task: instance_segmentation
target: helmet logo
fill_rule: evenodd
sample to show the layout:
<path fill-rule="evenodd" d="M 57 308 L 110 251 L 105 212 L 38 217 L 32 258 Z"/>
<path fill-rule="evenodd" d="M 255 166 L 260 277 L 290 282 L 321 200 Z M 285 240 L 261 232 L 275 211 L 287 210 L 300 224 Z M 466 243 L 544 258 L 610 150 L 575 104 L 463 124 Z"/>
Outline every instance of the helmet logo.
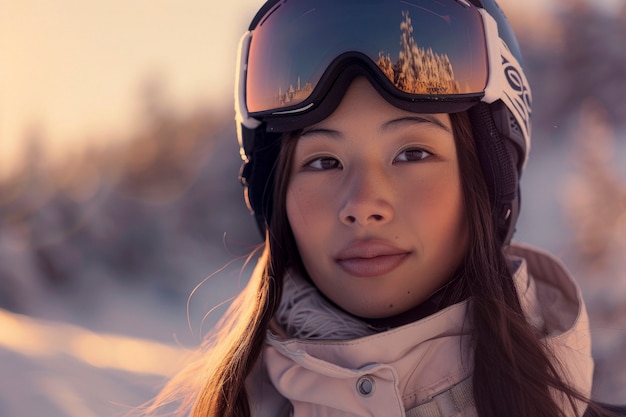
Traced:
<path fill-rule="evenodd" d="M 531 132 L 532 97 L 530 87 L 518 61 L 517 61 L 503 42 L 503 48 L 501 49 L 502 55 L 502 64 L 506 81 L 504 88 L 504 100 L 509 108 L 513 113 L 520 125 L 527 142 Z"/>

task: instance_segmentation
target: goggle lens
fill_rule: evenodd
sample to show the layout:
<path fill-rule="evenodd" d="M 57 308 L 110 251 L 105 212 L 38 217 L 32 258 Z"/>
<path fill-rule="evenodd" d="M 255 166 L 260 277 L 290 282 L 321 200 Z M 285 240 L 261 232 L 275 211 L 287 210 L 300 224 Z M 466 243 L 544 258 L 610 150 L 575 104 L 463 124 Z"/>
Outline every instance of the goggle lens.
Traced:
<path fill-rule="evenodd" d="M 249 113 L 275 112 L 296 108 L 306 103 L 320 82 L 325 71 L 337 57 L 347 53 L 359 53 L 376 65 L 390 86 L 401 92 L 423 98 L 483 93 L 488 80 L 488 57 L 482 18 L 476 8 L 464 0 L 310 0 L 289 0 L 280 3 L 263 17 L 253 31 L 247 60 L 246 105 Z"/>

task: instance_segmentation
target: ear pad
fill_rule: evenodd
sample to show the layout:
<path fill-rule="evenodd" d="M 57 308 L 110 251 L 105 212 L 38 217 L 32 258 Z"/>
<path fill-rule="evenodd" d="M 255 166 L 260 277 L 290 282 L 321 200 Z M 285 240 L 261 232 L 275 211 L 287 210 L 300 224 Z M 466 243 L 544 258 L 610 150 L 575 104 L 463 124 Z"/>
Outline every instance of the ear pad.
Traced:
<path fill-rule="evenodd" d="M 267 132 L 263 125 L 253 131 L 249 130 L 245 133 L 255 135 L 254 142 L 254 146 L 250 152 L 248 161 L 242 165 L 240 173 L 240 178 L 244 188 L 244 196 L 248 207 L 254 215 L 258 226 L 262 236 L 264 236 L 273 204 L 272 198 L 273 194 L 274 178 L 275 168 L 277 164 L 281 145 L 281 133 L 275 133 Z"/>
<path fill-rule="evenodd" d="M 498 234 L 503 243 L 507 244 L 513 234 L 519 210 L 519 181 L 517 167 L 518 151 L 511 141 L 507 140 L 497 127 L 492 116 L 492 110 L 489 104 L 481 102 L 467 111 L 472 124 L 472 129 L 478 156 L 489 193 L 490 201 L 492 205 L 492 214 Z"/>

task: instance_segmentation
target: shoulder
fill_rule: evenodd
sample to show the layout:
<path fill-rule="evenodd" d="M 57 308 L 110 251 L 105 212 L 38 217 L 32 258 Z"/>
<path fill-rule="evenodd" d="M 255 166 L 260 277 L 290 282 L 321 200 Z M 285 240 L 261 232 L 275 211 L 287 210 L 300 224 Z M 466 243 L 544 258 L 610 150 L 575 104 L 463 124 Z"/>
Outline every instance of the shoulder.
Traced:
<path fill-rule="evenodd" d="M 529 303 L 540 302 L 543 318 L 548 321 L 548 326 L 565 332 L 573 328 L 576 324 L 586 320 L 586 313 L 582 293 L 577 283 L 560 259 L 549 253 L 529 245 L 516 243 L 506 249 L 506 256 L 515 268 L 513 276 L 518 292 L 521 297 L 528 295 L 537 300 L 529 300 Z"/>
<path fill-rule="evenodd" d="M 548 252 L 533 246 L 526 244 L 516 242 L 507 247 L 506 254 L 509 259 L 521 259 L 526 262 L 529 274 L 536 280 L 549 283 L 566 291 L 574 298 L 577 291 L 577 286 L 573 278 L 561 260 Z"/>
<path fill-rule="evenodd" d="M 573 277 L 561 261 L 556 257 L 540 249 L 528 245 L 516 243 L 507 248 L 506 255 L 514 268 L 513 277 L 522 307 L 527 315 L 538 315 L 540 320 L 551 336 L 566 334 L 573 330 L 587 330 L 587 316 L 581 290 Z"/>
<path fill-rule="evenodd" d="M 507 249 L 507 256 L 517 268 L 513 276 L 521 305 L 528 321 L 543 333 L 543 341 L 562 368 L 568 383 L 584 396 L 591 396 L 594 367 L 591 346 L 591 337 L 588 316 L 579 286 L 559 259 L 548 253 L 528 245 L 516 244 Z"/>

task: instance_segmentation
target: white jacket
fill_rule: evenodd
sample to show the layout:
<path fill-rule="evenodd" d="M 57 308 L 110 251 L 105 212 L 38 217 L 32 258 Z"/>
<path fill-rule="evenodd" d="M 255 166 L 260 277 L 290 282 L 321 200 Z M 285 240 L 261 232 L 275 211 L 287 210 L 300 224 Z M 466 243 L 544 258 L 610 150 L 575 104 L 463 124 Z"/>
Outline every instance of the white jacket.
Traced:
<path fill-rule="evenodd" d="M 336 416 L 369 417 L 427 417 L 476 416 L 471 385 L 473 364 L 470 343 L 471 326 L 467 312 L 471 305 L 469 300 L 448 307 L 421 320 L 387 331 L 349 340 L 305 340 L 279 336 L 280 331 L 268 332 L 262 357 L 246 382 L 253 417 L 332 417 Z M 527 246 L 512 246 L 508 255 L 519 263 L 514 278 L 522 306 L 529 321 L 534 325 L 547 330 L 545 341 L 563 365 L 569 382 L 583 394 L 590 395 L 593 369 L 587 313 L 579 289 L 563 265 L 552 256 Z"/>

